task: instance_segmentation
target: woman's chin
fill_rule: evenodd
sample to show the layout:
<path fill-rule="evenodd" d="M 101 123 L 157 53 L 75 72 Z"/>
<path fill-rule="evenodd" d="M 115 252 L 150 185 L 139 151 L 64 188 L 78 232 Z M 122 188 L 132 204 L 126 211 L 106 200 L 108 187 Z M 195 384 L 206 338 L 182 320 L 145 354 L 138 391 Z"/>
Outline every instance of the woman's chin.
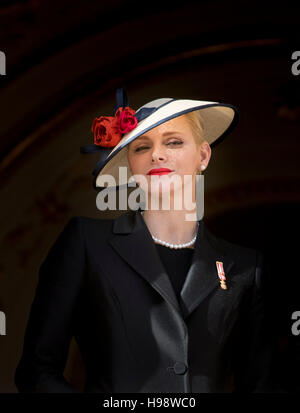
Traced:
<path fill-rule="evenodd" d="M 176 197 L 176 196 L 181 194 L 183 190 L 183 186 L 180 180 L 165 178 L 163 174 L 162 177 L 158 179 L 152 179 L 148 176 L 147 182 L 139 182 L 140 188 L 149 196 L 160 198 L 164 195 L 164 196 L 172 198 Z"/>
<path fill-rule="evenodd" d="M 165 185 L 161 184 L 159 185 L 155 185 L 148 189 L 148 195 L 154 197 L 159 197 L 161 198 L 163 196 L 173 198 L 180 195 L 182 192 L 182 188 L 180 185 L 179 188 L 176 184 L 174 185 Z"/>

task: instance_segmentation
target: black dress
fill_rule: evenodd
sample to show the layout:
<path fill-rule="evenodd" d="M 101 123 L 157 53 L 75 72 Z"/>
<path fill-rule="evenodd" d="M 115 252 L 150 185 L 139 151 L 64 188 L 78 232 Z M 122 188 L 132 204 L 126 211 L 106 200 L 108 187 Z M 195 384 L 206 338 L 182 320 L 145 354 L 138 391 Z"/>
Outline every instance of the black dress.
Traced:
<path fill-rule="evenodd" d="M 193 255 L 194 249 L 190 248 L 174 249 L 155 243 L 156 247 L 162 263 L 169 277 L 173 287 L 178 300 L 180 304 L 179 296 L 183 285 L 191 264 Z"/>

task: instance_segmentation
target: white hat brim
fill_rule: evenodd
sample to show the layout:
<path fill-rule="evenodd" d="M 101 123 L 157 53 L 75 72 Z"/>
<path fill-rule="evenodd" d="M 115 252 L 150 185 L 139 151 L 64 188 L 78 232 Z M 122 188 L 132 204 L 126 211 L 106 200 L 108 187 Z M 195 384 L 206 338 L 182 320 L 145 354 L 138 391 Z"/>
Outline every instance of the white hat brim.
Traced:
<path fill-rule="evenodd" d="M 131 142 L 151 129 L 171 119 L 189 112 L 197 110 L 201 110 L 201 114 L 204 124 L 204 138 L 210 145 L 215 144 L 220 141 L 236 122 L 238 117 L 238 110 L 232 105 L 215 102 L 202 101 L 196 100 L 179 99 L 177 100 L 171 100 L 157 109 L 157 110 L 144 119 L 139 122 L 136 128 L 124 135 L 117 145 L 114 147 L 105 160 L 97 164 L 93 172 L 94 176 L 94 188 L 104 187 L 100 184 L 100 180 L 105 175 L 109 175 L 113 177 L 118 187 L 119 186 L 127 185 L 130 174 L 130 170 L 127 159 L 127 151 L 123 149 Z M 129 175 L 125 180 L 120 179 L 119 174 L 119 167 L 127 167 Z M 115 184 L 110 184 L 107 180 L 108 186 L 115 186 Z"/>

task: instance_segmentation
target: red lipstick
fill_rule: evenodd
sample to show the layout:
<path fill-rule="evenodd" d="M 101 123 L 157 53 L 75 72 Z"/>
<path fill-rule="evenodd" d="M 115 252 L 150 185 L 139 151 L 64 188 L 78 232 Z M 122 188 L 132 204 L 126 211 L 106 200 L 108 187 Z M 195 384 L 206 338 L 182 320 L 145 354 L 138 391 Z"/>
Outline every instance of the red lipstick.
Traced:
<path fill-rule="evenodd" d="M 171 172 L 173 171 L 167 168 L 157 168 L 155 169 L 151 169 L 148 173 L 148 175 L 159 175 L 166 174 Z"/>

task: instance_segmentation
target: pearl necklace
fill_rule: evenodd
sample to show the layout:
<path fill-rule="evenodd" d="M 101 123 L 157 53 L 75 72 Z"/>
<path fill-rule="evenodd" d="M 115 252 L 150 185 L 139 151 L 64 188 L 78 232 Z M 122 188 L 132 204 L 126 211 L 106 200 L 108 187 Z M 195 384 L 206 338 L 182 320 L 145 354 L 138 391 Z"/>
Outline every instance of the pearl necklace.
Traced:
<path fill-rule="evenodd" d="M 151 234 L 153 240 L 164 246 L 174 249 L 180 249 L 188 247 L 192 245 L 195 241 L 196 241 L 198 230 L 194 238 L 190 241 L 186 243 L 182 244 L 175 244 L 169 243 L 165 241 L 159 239 L 155 237 Z M 199 227 L 199 223 L 197 220 L 197 228 Z M 141 212 L 142 217 L 144 213 L 145 212 Z"/>

